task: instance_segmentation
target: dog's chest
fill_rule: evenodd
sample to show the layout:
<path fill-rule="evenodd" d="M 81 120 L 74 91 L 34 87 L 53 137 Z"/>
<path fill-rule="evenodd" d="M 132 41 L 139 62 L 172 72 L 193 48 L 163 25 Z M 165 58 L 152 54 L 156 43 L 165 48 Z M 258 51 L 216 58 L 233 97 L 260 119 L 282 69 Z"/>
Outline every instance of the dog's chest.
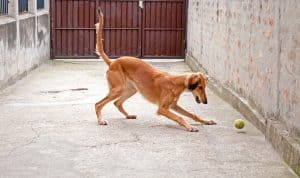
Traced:
<path fill-rule="evenodd" d="M 156 104 L 159 98 L 159 94 L 157 94 L 157 92 L 153 87 L 151 88 L 144 86 L 146 85 L 142 85 L 136 84 L 134 81 L 133 84 L 134 86 L 141 95 L 150 102 Z"/>

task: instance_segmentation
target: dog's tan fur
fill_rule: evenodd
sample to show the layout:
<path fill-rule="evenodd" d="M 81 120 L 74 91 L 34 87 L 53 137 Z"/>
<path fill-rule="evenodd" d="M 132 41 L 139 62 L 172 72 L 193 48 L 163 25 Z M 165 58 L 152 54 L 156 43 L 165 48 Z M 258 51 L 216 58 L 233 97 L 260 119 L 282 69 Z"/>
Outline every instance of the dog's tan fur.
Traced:
<path fill-rule="evenodd" d="M 109 88 L 109 92 L 107 96 L 95 104 L 95 108 L 98 121 L 98 124 L 105 125 L 108 123 L 102 117 L 101 112 L 102 108 L 110 101 L 116 100 L 114 103 L 118 110 L 125 115 L 127 119 L 135 119 L 136 115 L 129 115 L 124 109 L 122 105 L 125 100 L 132 96 L 138 91 L 149 101 L 158 105 L 157 115 L 162 115 L 176 122 L 188 130 L 194 132 L 199 130 L 189 124 L 176 114 L 170 111 L 171 109 L 198 122 L 209 125 L 216 124 L 213 120 L 207 121 L 198 116 L 190 113 L 182 108 L 177 103 L 179 97 L 186 89 L 190 89 L 192 93 L 195 97 L 197 102 L 207 103 L 205 88 L 206 84 L 204 75 L 200 73 L 196 73 L 177 75 L 173 75 L 163 71 L 154 68 L 150 65 L 137 58 L 124 56 L 112 61 L 108 58 L 103 49 L 102 39 L 103 15 L 100 8 L 98 10 L 99 21 L 96 25 L 97 41 L 96 48 L 96 52 L 101 56 L 108 66 L 107 77 Z"/>

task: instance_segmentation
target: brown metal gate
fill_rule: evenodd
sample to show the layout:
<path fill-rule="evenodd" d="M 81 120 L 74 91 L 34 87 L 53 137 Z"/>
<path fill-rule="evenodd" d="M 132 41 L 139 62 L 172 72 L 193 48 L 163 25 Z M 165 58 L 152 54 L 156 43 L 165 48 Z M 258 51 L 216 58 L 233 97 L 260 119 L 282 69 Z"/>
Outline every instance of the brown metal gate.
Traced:
<path fill-rule="evenodd" d="M 186 0 L 145 0 L 141 2 L 138 0 L 51 0 L 51 54 L 52 58 L 95 58 L 94 52 L 95 44 L 95 29 L 94 25 L 97 21 L 96 14 L 96 7 L 101 6 L 104 12 L 104 48 L 107 54 L 112 57 L 127 55 L 139 57 L 184 57 L 185 53 L 186 25 Z"/>
<path fill-rule="evenodd" d="M 185 39 L 186 15 L 185 0 L 144 0 L 143 19 L 143 26 L 142 30 L 143 32 L 142 55 L 145 57 L 158 57 L 162 56 L 167 57 L 183 57 L 185 52 Z"/>

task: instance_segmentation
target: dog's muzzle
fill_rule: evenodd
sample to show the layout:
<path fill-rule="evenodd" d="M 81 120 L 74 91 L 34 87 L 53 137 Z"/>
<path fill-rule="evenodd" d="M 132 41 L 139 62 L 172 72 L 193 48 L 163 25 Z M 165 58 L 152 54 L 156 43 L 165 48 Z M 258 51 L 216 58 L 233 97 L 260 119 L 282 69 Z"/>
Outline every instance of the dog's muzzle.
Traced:
<path fill-rule="evenodd" d="M 198 104 L 202 103 L 201 102 L 198 96 L 196 96 L 195 99 Z M 202 102 L 204 103 L 202 104 L 207 104 L 207 100 L 206 100 Z"/>

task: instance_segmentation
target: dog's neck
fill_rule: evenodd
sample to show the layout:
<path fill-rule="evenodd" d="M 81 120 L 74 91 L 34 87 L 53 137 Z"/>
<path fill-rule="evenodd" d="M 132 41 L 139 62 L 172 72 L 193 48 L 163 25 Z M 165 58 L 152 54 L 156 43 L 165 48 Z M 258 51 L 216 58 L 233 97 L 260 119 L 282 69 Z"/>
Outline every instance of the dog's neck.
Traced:
<path fill-rule="evenodd" d="M 192 75 L 193 74 L 180 74 L 182 75 L 178 75 L 174 76 L 173 81 L 174 81 L 179 85 L 177 86 L 181 86 L 182 87 L 182 91 L 187 90 L 185 91 L 190 91 L 189 86 L 189 80 Z"/>
<path fill-rule="evenodd" d="M 185 78 L 185 80 L 184 85 L 186 89 L 188 89 L 189 83 L 189 81 L 190 75 L 186 75 Z"/>

